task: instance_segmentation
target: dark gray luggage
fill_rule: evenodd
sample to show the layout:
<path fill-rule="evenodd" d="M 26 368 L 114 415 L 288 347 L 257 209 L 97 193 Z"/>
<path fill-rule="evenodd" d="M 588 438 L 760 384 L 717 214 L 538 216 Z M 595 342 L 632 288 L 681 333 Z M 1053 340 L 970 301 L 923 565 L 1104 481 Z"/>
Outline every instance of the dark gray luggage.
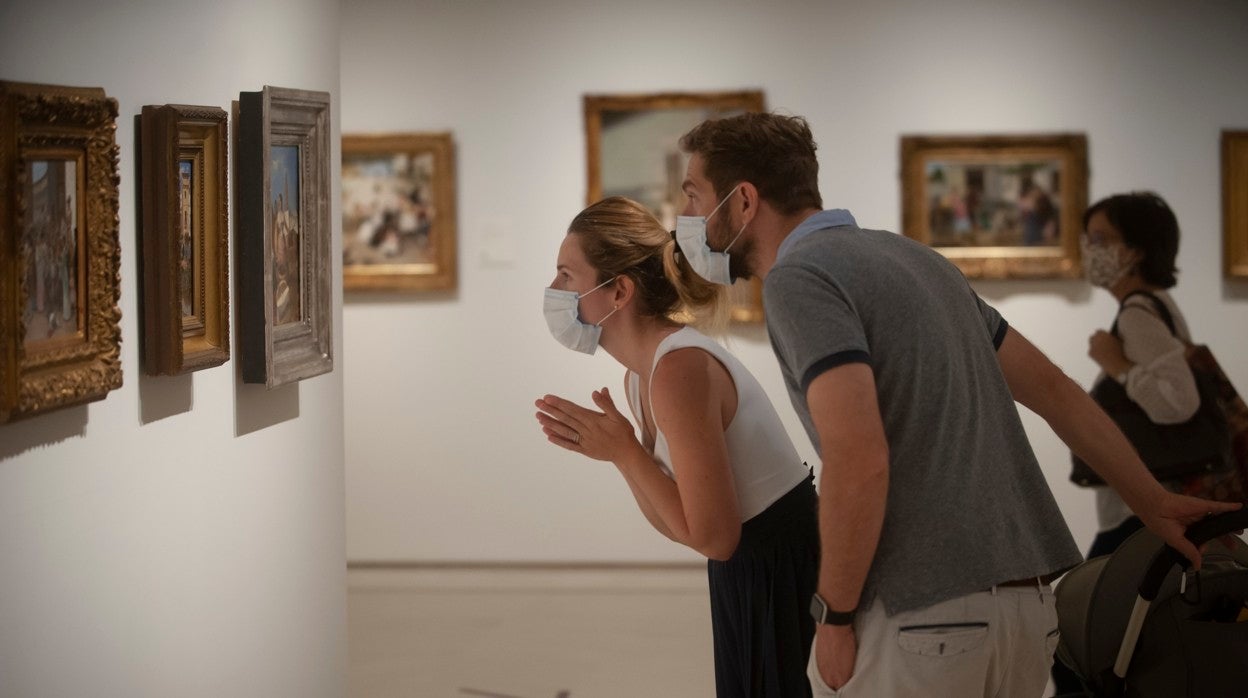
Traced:
<path fill-rule="evenodd" d="M 1188 529 L 1188 538 L 1197 544 L 1212 541 L 1204 553 L 1200 572 L 1192 572 L 1188 561 L 1146 529 L 1134 534 L 1113 554 L 1089 560 L 1068 573 L 1055 589 L 1061 638 L 1056 657 L 1082 677 L 1094 696 L 1126 696 L 1134 698 L 1184 698 L 1248 695 L 1248 545 L 1238 539 L 1229 547 L 1216 540 L 1221 535 L 1248 528 L 1248 509 L 1203 519 Z"/>

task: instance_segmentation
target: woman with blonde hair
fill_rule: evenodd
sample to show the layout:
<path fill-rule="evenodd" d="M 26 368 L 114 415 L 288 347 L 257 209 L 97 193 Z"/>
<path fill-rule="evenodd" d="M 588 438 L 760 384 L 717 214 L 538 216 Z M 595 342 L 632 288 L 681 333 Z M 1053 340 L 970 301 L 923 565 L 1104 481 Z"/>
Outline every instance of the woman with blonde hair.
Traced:
<path fill-rule="evenodd" d="M 817 500 L 812 475 L 800 459 L 771 402 L 750 372 L 719 344 L 683 321 L 712 326 L 725 317 L 724 287 L 703 281 L 680 256 L 672 235 L 639 203 L 613 196 L 587 208 L 574 218 L 558 252 L 556 278 L 546 291 L 544 311 L 552 335 L 569 349 L 592 354 L 600 345 L 625 368 L 625 397 L 639 429 L 619 412 L 607 387 L 591 392 L 594 410 L 550 394 L 536 401 L 538 420 L 550 443 L 593 459 L 612 462 L 625 480 L 643 515 L 659 533 L 708 557 L 717 696 L 810 696 L 805 670 L 815 623 L 807 610 L 818 572 Z"/>

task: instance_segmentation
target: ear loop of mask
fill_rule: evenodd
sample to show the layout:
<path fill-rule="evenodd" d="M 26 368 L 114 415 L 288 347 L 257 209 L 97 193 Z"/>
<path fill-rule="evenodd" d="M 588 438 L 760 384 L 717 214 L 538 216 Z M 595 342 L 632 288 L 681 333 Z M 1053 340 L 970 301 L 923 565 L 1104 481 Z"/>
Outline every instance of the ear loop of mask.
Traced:
<path fill-rule="evenodd" d="M 618 279 L 618 274 L 617 277 L 613 277 L 584 293 L 577 296 L 578 300 L 582 299 L 592 293 L 606 285 L 611 283 Z"/>
<path fill-rule="evenodd" d="M 734 186 L 732 190 L 717 205 L 708 215 L 703 218 L 704 226 L 709 220 L 732 196 L 742 186 L 739 184 Z M 745 226 L 744 224 L 738 233 L 721 252 L 727 253 L 729 249 L 744 232 Z"/>
<path fill-rule="evenodd" d="M 578 302 L 585 297 L 603 287 L 617 280 L 619 277 L 618 275 L 606 281 L 584 293 L 577 296 Z M 618 311 L 620 306 L 616 305 L 610 312 L 593 325 L 599 327 L 611 316 L 611 315 Z"/>

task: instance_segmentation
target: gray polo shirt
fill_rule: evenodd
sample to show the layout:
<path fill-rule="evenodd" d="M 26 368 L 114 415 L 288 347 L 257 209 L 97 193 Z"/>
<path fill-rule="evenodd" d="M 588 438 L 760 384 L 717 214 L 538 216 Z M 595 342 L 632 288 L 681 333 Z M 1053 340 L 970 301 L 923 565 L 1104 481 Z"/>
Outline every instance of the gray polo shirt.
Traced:
<path fill-rule="evenodd" d="M 847 212 L 822 212 L 792 233 L 765 282 L 764 303 L 768 330 L 790 397 L 817 451 L 820 446 L 804 394 L 812 380 L 829 369 L 852 362 L 867 363 L 873 370 L 884 429 L 889 443 L 890 481 L 886 513 L 876 554 L 868 575 L 861 606 L 879 594 L 889 614 L 916 609 L 1006 582 L 1061 571 L 1082 561 L 1030 446 L 995 354 L 1007 331 L 1005 319 L 976 295 L 958 269 L 933 249 L 891 232 L 859 229 Z"/>

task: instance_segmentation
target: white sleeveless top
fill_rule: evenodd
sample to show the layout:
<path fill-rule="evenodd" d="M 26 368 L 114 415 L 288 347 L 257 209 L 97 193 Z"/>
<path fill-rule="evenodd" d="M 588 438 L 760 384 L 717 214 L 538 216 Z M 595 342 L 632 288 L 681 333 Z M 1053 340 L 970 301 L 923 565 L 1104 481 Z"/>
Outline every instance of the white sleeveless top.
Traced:
<path fill-rule="evenodd" d="M 768 397 L 752 374 L 731 354 L 715 341 L 692 328 L 686 326 L 664 339 L 657 348 L 650 373 L 666 353 L 680 348 L 697 347 L 709 353 L 725 367 L 735 385 L 737 393 L 737 410 L 725 433 L 725 440 L 742 522 L 748 520 L 761 512 L 800 483 L 809 475 Z M 674 479 L 674 470 L 667 441 L 660 429 L 656 434 L 653 455 L 660 463 L 665 474 Z M 640 400 L 640 376 L 630 371 L 627 376 L 628 398 L 637 422 L 644 424 Z M 652 405 L 647 405 L 648 410 L 653 414 Z"/>

